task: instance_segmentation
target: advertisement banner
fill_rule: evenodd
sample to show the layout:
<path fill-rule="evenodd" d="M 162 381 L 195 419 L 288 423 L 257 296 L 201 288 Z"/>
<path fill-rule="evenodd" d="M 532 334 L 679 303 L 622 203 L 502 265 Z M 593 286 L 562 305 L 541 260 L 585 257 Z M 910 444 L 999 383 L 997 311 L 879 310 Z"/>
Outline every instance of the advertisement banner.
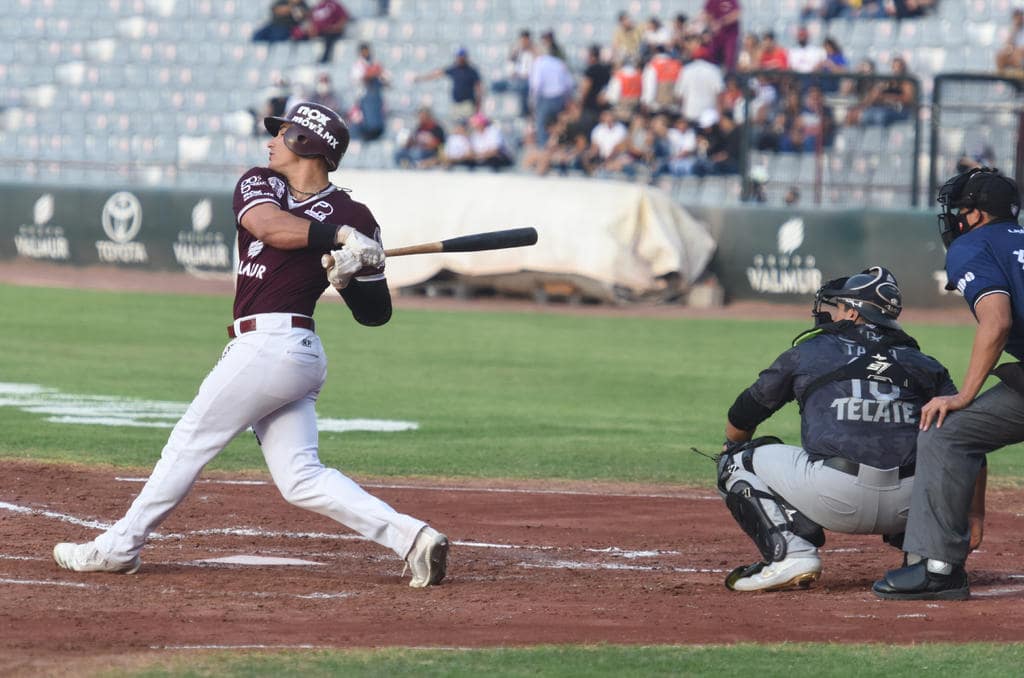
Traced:
<path fill-rule="evenodd" d="M 710 268 L 718 277 L 728 300 L 747 300 L 805 303 L 825 281 L 860 271 L 871 265 L 881 265 L 893 271 L 899 281 L 905 306 L 922 307 L 951 307 L 963 305 L 956 293 L 945 291 L 944 251 L 938 236 L 934 214 L 918 211 L 864 210 L 796 210 L 758 206 L 730 208 L 688 208 L 708 225 L 719 246 Z"/>

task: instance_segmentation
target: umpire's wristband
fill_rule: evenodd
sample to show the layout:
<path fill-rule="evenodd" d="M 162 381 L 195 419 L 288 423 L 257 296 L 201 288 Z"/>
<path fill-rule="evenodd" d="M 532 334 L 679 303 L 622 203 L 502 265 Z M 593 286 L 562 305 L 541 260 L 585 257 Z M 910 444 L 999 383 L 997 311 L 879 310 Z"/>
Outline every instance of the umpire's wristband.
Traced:
<path fill-rule="evenodd" d="M 322 251 L 330 250 L 334 248 L 338 227 L 330 224 L 323 223 L 316 221 L 310 221 L 308 233 L 308 247 Z"/>

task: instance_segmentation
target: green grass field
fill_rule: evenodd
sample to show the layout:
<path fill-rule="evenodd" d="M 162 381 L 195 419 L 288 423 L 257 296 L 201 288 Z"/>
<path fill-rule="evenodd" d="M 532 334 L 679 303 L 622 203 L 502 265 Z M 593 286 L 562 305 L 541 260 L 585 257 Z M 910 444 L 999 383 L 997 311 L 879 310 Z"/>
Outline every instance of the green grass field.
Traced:
<path fill-rule="evenodd" d="M 360 328 L 338 304 L 321 304 L 316 321 L 331 361 L 331 373 L 317 409 L 322 417 L 394 419 L 419 422 L 419 430 L 396 433 L 322 433 L 321 457 L 354 476 L 443 476 L 672 482 L 709 487 L 714 477 L 710 462 L 690 452 L 690 446 L 713 452 L 721 442 L 725 413 L 732 401 L 806 324 L 797 322 L 585 317 L 550 314 L 399 311 L 385 328 Z M 39 385 L 67 393 L 188 402 L 227 342 L 224 327 L 230 319 L 230 299 L 214 297 L 109 293 L 0 286 L 0 307 L 7 309 L 0 331 L 0 382 Z M 769 675 L 831 675 L 828 668 L 857 661 L 860 675 L 898 675 L 930 666 L 956 667 L 954 660 L 973 655 L 975 663 L 963 665 L 979 675 L 1010 675 L 1020 670 L 1021 646 L 972 646 L 969 651 L 937 645 L 883 651 L 875 647 L 813 646 L 702 648 L 549 648 L 463 652 L 409 651 L 319 653 L 299 659 L 263 655 L 212 657 L 152 670 L 193 675 L 478 675 L 485 672 L 506 675 L 716 675 L 748 672 Z M 155 462 L 169 430 L 46 423 L 42 414 L 18 410 L 0 399 L 0 456 L 148 468 Z M 956 382 L 963 375 L 973 333 L 972 327 L 908 326 L 926 350 L 947 364 Z M 210 467 L 219 469 L 263 471 L 262 457 L 250 436 L 242 435 Z M 1017 448 L 992 456 L 989 482 L 1017 484 L 1024 475 L 1024 457 Z M 797 409 L 791 404 L 760 429 L 797 443 Z"/>

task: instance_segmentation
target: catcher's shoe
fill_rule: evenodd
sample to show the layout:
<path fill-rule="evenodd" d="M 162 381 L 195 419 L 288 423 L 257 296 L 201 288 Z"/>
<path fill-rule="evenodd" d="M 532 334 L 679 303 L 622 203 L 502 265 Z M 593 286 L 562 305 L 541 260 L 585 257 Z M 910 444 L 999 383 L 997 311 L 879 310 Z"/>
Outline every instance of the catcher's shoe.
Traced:
<path fill-rule="evenodd" d="M 449 545 L 448 537 L 425 525 L 418 534 L 411 549 L 405 559 L 407 566 L 412 572 L 412 577 L 409 586 L 417 588 L 440 584 L 446 573 L 446 564 Z"/>
<path fill-rule="evenodd" d="M 724 583 L 728 589 L 738 591 L 773 591 L 792 587 L 807 588 L 811 583 L 819 578 L 822 568 L 820 559 L 815 555 L 789 557 L 777 562 L 768 563 L 760 562 L 747 566 L 738 567 L 729 573 Z"/>
<path fill-rule="evenodd" d="M 929 571 L 927 565 L 928 560 L 922 560 L 912 565 L 888 571 L 883 579 L 874 583 L 872 590 L 877 597 L 892 600 L 964 600 L 970 597 L 968 578 L 963 566 L 955 565 L 949 574 L 941 574 Z"/>
<path fill-rule="evenodd" d="M 136 573 L 140 569 L 141 560 L 138 555 L 128 563 L 119 563 L 110 560 L 98 550 L 93 542 L 81 543 L 83 544 L 67 543 L 58 543 L 53 550 L 53 558 L 59 566 L 65 569 L 80 572 L 105 572 L 131 574 Z"/>

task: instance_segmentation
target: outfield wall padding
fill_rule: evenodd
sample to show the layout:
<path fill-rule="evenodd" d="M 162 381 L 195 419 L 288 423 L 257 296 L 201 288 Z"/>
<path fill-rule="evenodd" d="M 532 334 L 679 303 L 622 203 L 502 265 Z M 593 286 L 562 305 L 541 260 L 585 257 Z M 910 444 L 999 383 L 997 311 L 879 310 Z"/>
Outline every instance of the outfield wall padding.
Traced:
<path fill-rule="evenodd" d="M 387 277 L 394 287 L 410 286 L 429 280 L 443 270 L 464 276 L 485 278 L 530 272 L 539 279 L 572 277 L 588 281 L 591 293 L 613 299 L 636 297 L 664 288 L 664 278 L 671 276 L 692 283 L 706 268 L 716 245 L 705 227 L 659 189 L 629 183 L 568 178 L 456 172 L 342 172 L 331 177 L 338 186 L 353 186 L 352 197 L 370 206 L 382 228 L 386 248 L 505 228 L 536 227 L 540 237 L 534 247 L 475 253 L 457 253 L 406 257 L 388 262 Z M 111 189 L 0 185 L 5 210 L 0 215 L 0 258 L 26 257 L 75 265 L 105 264 L 230 277 L 233 270 L 235 232 L 230 193 L 157 189 Z"/>
<path fill-rule="evenodd" d="M 945 291 L 944 249 L 939 238 L 935 214 L 926 211 L 892 210 L 785 209 L 762 206 L 732 208 L 689 208 L 690 212 L 707 224 L 719 247 L 710 266 L 723 286 L 727 300 L 749 300 L 805 303 L 823 282 L 859 271 L 871 265 L 882 265 L 894 271 L 901 288 L 905 307 L 960 307 L 963 303 L 958 294 Z"/>

